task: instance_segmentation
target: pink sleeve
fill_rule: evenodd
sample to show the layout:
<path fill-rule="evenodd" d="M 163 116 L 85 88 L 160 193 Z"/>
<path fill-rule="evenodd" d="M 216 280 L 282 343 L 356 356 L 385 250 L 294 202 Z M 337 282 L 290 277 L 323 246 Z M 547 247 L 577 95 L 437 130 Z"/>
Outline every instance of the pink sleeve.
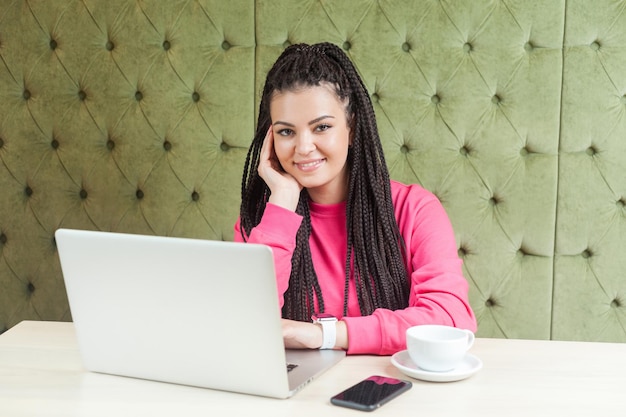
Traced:
<path fill-rule="evenodd" d="M 251 232 L 246 241 L 250 243 L 264 244 L 271 247 L 273 253 L 280 306 L 282 308 L 284 301 L 284 294 L 288 287 L 291 270 L 291 260 L 296 244 L 296 235 L 302 221 L 302 216 L 274 204 L 267 203 L 263 216 L 260 222 Z M 241 231 L 240 220 L 238 219 L 235 225 L 234 240 L 238 242 L 244 241 L 241 235 Z"/>
<path fill-rule="evenodd" d="M 377 309 L 371 316 L 359 317 L 345 317 L 349 339 L 349 354 L 370 354 L 389 355 L 406 348 L 405 333 L 409 327 L 421 324 L 443 324 L 476 331 L 476 321 L 468 300 L 468 284 L 462 274 L 462 261 L 458 258 L 454 233 L 446 213 L 436 197 L 422 189 L 421 194 L 427 193 L 426 197 L 412 198 L 411 193 L 398 197 L 401 201 L 396 201 L 396 214 L 401 232 L 407 245 L 411 286 L 408 307 L 402 310 L 393 311 L 385 309 Z"/>

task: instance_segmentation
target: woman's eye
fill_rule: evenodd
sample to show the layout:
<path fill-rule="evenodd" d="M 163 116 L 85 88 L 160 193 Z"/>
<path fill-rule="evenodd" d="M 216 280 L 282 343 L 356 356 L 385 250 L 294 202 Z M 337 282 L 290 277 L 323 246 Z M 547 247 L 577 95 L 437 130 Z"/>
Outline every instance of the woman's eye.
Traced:
<path fill-rule="evenodd" d="M 281 136 L 288 136 L 292 134 L 294 132 L 290 129 L 282 129 L 278 131 L 277 134 Z"/>
<path fill-rule="evenodd" d="M 316 127 L 317 132 L 318 131 L 325 131 L 331 128 L 331 126 L 327 124 L 321 124 Z"/>

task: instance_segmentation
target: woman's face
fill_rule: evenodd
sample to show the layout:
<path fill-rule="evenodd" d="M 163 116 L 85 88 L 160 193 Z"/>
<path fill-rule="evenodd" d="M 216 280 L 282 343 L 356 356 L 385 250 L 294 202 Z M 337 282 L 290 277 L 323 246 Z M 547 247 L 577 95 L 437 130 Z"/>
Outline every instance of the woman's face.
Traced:
<path fill-rule="evenodd" d="M 290 91 L 274 93 L 270 103 L 270 112 L 274 137 L 274 147 L 276 155 L 283 169 L 307 189 L 310 197 L 315 202 L 325 204 L 334 204 L 345 200 L 347 195 L 348 181 L 347 155 L 351 141 L 345 102 L 341 102 L 330 85 L 322 85 Z"/>

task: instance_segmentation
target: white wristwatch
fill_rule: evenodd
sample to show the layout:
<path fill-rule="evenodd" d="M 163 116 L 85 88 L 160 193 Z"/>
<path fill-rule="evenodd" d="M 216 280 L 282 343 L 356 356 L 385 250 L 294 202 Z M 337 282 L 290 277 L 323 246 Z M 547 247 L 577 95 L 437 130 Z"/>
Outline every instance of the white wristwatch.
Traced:
<path fill-rule="evenodd" d="M 317 313 L 312 316 L 313 323 L 317 323 L 321 324 L 322 328 L 323 337 L 323 341 L 320 349 L 333 349 L 336 344 L 336 324 L 338 320 L 335 316 L 325 313 Z"/>

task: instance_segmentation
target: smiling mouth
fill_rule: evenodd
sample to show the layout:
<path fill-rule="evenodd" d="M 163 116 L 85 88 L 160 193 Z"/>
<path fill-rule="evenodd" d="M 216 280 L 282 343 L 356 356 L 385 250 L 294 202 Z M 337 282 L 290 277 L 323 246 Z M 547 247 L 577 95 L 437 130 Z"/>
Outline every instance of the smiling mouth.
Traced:
<path fill-rule="evenodd" d="M 317 159 L 314 161 L 301 162 L 297 162 L 294 164 L 300 171 L 309 172 L 315 171 L 316 169 L 326 162 L 326 161 L 325 157 L 324 159 Z"/>
<path fill-rule="evenodd" d="M 296 167 L 301 170 L 306 171 L 314 170 L 325 162 L 325 159 L 317 159 L 319 160 L 310 161 L 302 163 L 295 163 Z"/>

